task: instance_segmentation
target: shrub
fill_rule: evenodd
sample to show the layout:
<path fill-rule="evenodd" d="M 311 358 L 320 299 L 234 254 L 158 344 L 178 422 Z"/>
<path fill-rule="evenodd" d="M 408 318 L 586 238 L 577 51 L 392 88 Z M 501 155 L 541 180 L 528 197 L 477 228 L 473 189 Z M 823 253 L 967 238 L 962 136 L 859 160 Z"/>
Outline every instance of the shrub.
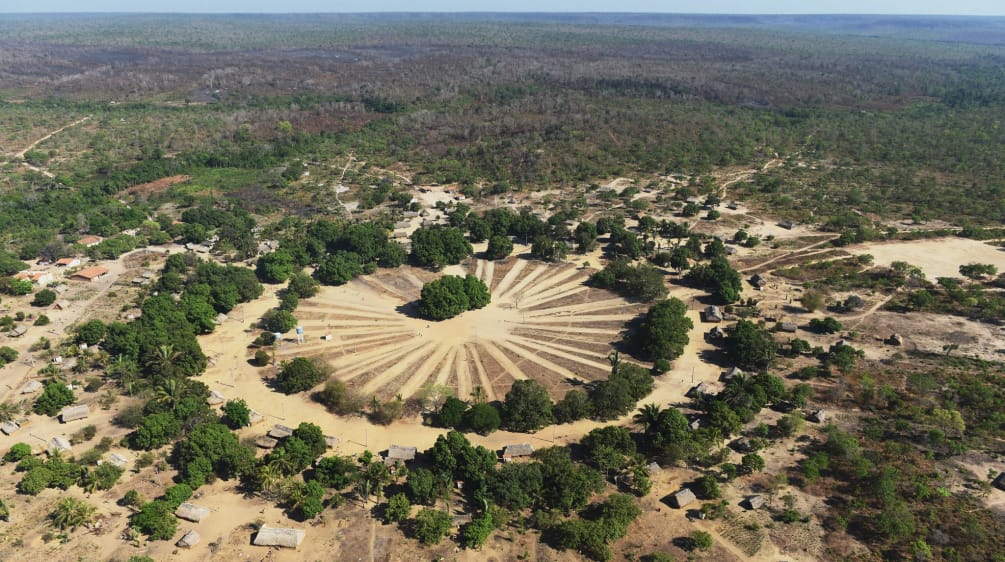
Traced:
<path fill-rule="evenodd" d="M 411 505 L 405 494 L 399 493 L 390 497 L 384 512 L 384 521 L 387 523 L 393 523 L 403 521 L 409 517 Z"/>
<path fill-rule="evenodd" d="M 428 508 L 424 508 L 416 515 L 414 528 L 416 537 L 421 542 L 426 545 L 431 545 L 436 544 L 451 530 L 452 519 L 450 515 L 444 511 Z"/>
<path fill-rule="evenodd" d="M 42 394 L 36 400 L 34 407 L 34 411 L 38 414 L 52 416 L 56 415 L 63 407 L 73 403 L 75 400 L 75 396 L 72 390 L 65 383 L 54 381 L 47 384 Z"/>
<path fill-rule="evenodd" d="M 689 536 L 689 542 L 692 549 L 704 551 L 709 550 L 713 544 L 712 536 L 708 533 L 703 531 L 694 531 Z"/>
<path fill-rule="evenodd" d="M 20 462 L 22 459 L 31 455 L 31 446 L 25 443 L 21 442 L 13 445 L 3 457 L 3 462 Z"/>
<path fill-rule="evenodd" d="M 226 402 L 222 409 L 225 417 L 225 421 L 230 428 L 235 430 L 250 425 L 250 418 L 251 410 L 243 399 L 237 399 Z"/>
<path fill-rule="evenodd" d="M 326 383 L 323 389 L 312 396 L 314 400 L 324 405 L 331 412 L 340 415 L 347 415 L 359 413 L 363 408 L 365 404 L 365 399 L 356 392 L 352 390 L 342 381 L 332 377 Z"/>
<path fill-rule="evenodd" d="M 328 374 L 328 368 L 317 360 L 299 357 L 289 361 L 284 361 L 281 365 L 281 370 L 277 376 L 277 380 L 282 391 L 287 394 L 291 394 L 308 390 L 312 388 L 324 380 Z"/>
<path fill-rule="evenodd" d="M 262 349 L 257 349 L 254 355 L 253 363 L 257 366 L 262 367 L 266 366 L 270 363 L 271 359 L 270 354 L 266 351 Z"/>
<path fill-rule="evenodd" d="M 173 513 L 175 508 L 165 501 L 161 500 L 156 500 L 142 505 L 140 512 L 132 517 L 132 526 L 152 540 L 170 540 L 177 530 L 177 520 Z"/>
<path fill-rule="evenodd" d="M 32 306 L 41 307 L 49 306 L 55 302 L 57 296 L 55 292 L 49 289 L 42 289 L 35 294 L 31 304 Z"/>
<path fill-rule="evenodd" d="M 262 318 L 262 326 L 267 330 L 274 333 L 286 333 L 293 329 L 297 324 L 297 320 L 289 311 L 281 310 L 269 310 Z"/>
<path fill-rule="evenodd" d="M 46 314 L 40 314 L 34 322 L 34 326 L 44 326 L 49 325 L 50 319 Z"/>

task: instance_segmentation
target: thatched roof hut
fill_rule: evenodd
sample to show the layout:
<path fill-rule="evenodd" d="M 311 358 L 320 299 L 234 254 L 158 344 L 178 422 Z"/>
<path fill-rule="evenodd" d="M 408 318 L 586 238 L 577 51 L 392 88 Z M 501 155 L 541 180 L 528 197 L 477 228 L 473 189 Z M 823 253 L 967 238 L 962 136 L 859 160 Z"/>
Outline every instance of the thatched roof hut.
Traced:
<path fill-rule="evenodd" d="M 271 449 L 277 446 L 278 440 L 273 438 L 266 435 L 264 435 L 257 438 L 255 442 L 256 446 L 266 449 Z"/>
<path fill-rule="evenodd" d="M 283 425 L 278 424 L 268 431 L 268 436 L 278 439 L 286 438 L 291 436 L 293 432 L 293 429 Z"/>
<path fill-rule="evenodd" d="M 325 435 L 324 438 L 327 448 L 333 448 L 338 445 L 340 441 L 337 437 Z"/>
<path fill-rule="evenodd" d="M 175 512 L 175 515 L 180 518 L 197 523 L 206 518 L 210 514 L 210 510 L 187 502 L 182 502 Z"/>
<path fill-rule="evenodd" d="M 384 458 L 384 464 L 393 465 L 400 461 L 402 462 L 415 460 L 414 459 L 417 453 L 417 447 L 411 446 L 391 445 L 388 450 Z"/>
<path fill-rule="evenodd" d="M 250 425 L 255 425 L 264 421 L 265 418 L 264 415 L 254 410 L 251 410 L 249 416 L 249 421 Z"/>
<path fill-rule="evenodd" d="M 662 472 L 662 467 L 656 462 L 650 462 L 646 467 L 646 472 L 651 475 Z"/>
<path fill-rule="evenodd" d="M 533 454 L 534 450 L 533 446 L 527 442 L 522 444 L 513 444 L 505 446 L 502 453 L 502 458 L 505 460 L 510 460 L 514 458 L 529 456 Z"/>
<path fill-rule="evenodd" d="M 196 545 L 200 542 L 201 538 L 197 531 L 193 530 L 189 530 L 176 544 L 176 546 L 186 548 L 188 548 Z"/>
<path fill-rule="evenodd" d="M 120 468 L 126 468 L 129 462 L 128 458 L 118 453 L 110 453 L 108 462 L 111 464 Z"/>
<path fill-rule="evenodd" d="M 761 508 L 765 503 L 765 498 L 761 495 L 754 495 L 747 498 L 745 502 L 749 509 L 754 510 Z"/>
<path fill-rule="evenodd" d="M 276 546 L 296 549 L 303 541 L 305 537 L 305 531 L 300 529 L 271 527 L 263 524 L 256 534 L 253 544 L 256 546 Z"/>
<path fill-rule="evenodd" d="M 681 490 L 670 496 L 669 500 L 672 506 L 678 508 L 678 509 L 686 507 L 697 500 L 696 495 L 688 488 L 682 488 Z"/>
<path fill-rule="evenodd" d="M 20 429 L 20 425 L 12 421 L 7 421 L 0 425 L 0 430 L 6 435 L 10 435 Z"/>
<path fill-rule="evenodd" d="M 23 385 L 19 391 L 19 394 L 28 394 L 32 393 L 37 392 L 43 389 L 43 385 L 38 380 L 32 380 L 27 382 Z"/>
<path fill-rule="evenodd" d="M 713 388 L 706 382 L 702 382 L 697 385 L 691 388 L 685 395 L 686 397 L 691 398 L 695 398 L 703 395 L 707 395 L 713 393 Z"/>
<path fill-rule="evenodd" d="M 85 404 L 81 404 L 64 407 L 60 413 L 60 418 L 63 423 L 87 418 L 89 415 L 89 406 Z"/>
<path fill-rule="evenodd" d="M 829 413 L 824 409 L 820 409 L 811 412 L 806 418 L 812 421 L 818 423 L 823 423 L 829 418 Z"/>
<path fill-rule="evenodd" d="M 209 405 L 217 405 L 222 403 L 227 399 L 223 395 L 213 389 L 208 396 L 207 401 Z"/>
<path fill-rule="evenodd" d="M 52 438 L 49 443 L 48 451 L 51 454 L 55 452 L 69 452 L 73 449 L 70 443 L 67 439 L 58 436 Z"/>

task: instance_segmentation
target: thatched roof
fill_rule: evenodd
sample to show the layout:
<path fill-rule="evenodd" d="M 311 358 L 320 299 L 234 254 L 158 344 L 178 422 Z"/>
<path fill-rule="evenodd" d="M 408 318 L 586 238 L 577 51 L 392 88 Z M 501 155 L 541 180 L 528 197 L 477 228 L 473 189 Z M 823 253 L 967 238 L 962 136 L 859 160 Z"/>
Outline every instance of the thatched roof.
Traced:
<path fill-rule="evenodd" d="M 213 389 L 208 396 L 207 401 L 209 405 L 216 405 L 224 402 L 226 399 L 223 395 Z"/>
<path fill-rule="evenodd" d="M 250 425 L 255 425 L 264 421 L 265 418 L 264 415 L 254 410 L 250 410 L 249 419 Z"/>
<path fill-rule="evenodd" d="M 453 516 L 452 521 L 452 526 L 457 527 L 464 524 L 470 523 L 472 520 L 472 516 L 469 514 L 461 514 Z"/>
<path fill-rule="evenodd" d="M 688 488 L 683 488 L 670 497 L 671 503 L 675 508 L 683 508 L 697 500 L 695 494 Z"/>
<path fill-rule="evenodd" d="M 706 395 L 712 393 L 713 389 L 707 382 L 702 382 L 697 385 L 693 387 L 687 392 L 685 396 L 692 398 L 702 395 Z"/>
<path fill-rule="evenodd" d="M 23 385 L 19 391 L 20 394 L 28 394 L 36 392 L 43 389 L 43 385 L 38 380 L 32 380 L 27 382 Z"/>
<path fill-rule="evenodd" d="M 215 324 L 220 325 L 224 323 L 228 318 L 227 314 L 221 313 L 220 313 L 216 316 L 215 320 Z"/>
<path fill-rule="evenodd" d="M 57 436 L 52 438 L 49 443 L 48 451 L 51 453 L 56 452 L 68 452 L 72 450 L 70 442 L 66 439 L 62 437 Z"/>
<path fill-rule="evenodd" d="M 278 439 L 286 438 L 291 436 L 293 432 L 293 429 L 283 425 L 277 424 L 272 429 L 268 431 L 268 436 Z"/>
<path fill-rule="evenodd" d="M 253 544 L 257 546 L 275 546 L 291 548 L 297 548 L 303 541 L 305 537 L 305 531 L 300 529 L 271 527 L 263 524 L 256 534 Z"/>
<path fill-rule="evenodd" d="M 656 462 L 651 462 L 646 466 L 646 470 L 648 474 L 655 474 L 660 472 L 664 469 Z"/>
<path fill-rule="evenodd" d="M 122 468 L 126 468 L 129 462 L 128 458 L 118 453 L 110 453 L 108 462 L 113 465 Z"/>
<path fill-rule="evenodd" d="M 193 530 L 189 530 L 176 544 L 176 546 L 181 547 L 188 548 L 196 545 L 200 542 L 201 538 L 197 531 Z"/>
<path fill-rule="evenodd" d="M 80 404 L 78 405 L 68 406 L 62 409 L 60 413 L 60 418 L 63 423 L 87 418 L 89 415 L 89 406 L 85 404 Z"/>
<path fill-rule="evenodd" d="M 268 436 L 263 435 L 257 438 L 255 442 L 256 446 L 267 449 L 272 449 L 278 444 L 278 440 Z"/>
<path fill-rule="evenodd" d="M 532 445 L 528 443 L 523 443 L 521 444 L 512 444 L 504 447 L 502 457 L 506 459 L 531 455 L 535 451 Z"/>
<path fill-rule="evenodd" d="M 722 375 L 722 380 L 729 380 L 737 376 L 744 376 L 744 371 L 735 366 L 733 366 Z"/>
<path fill-rule="evenodd" d="M 325 435 L 324 438 L 327 448 L 335 448 L 339 443 L 340 441 L 337 437 Z"/>
<path fill-rule="evenodd" d="M 761 495 L 755 495 L 747 498 L 746 502 L 749 508 L 750 509 L 755 510 L 761 508 L 765 503 L 765 498 Z"/>
<path fill-rule="evenodd" d="M 11 421 L 7 421 L 0 425 L 0 429 L 4 434 L 9 435 L 19 430 L 20 426 L 16 423 Z"/>
<path fill-rule="evenodd" d="M 385 463 L 393 463 L 396 461 L 413 461 L 417 453 L 417 448 L 413 446 L 409 446 L 391 445 L 388 450 L 385 456 Z"/>
<path fill-rule="evenodd" d="M 798 329 L 798 325 L 793 322 L 779 322 L 777 325 L 778 330 L 789 333 L 795 333 Z"/>
<path fill-rule="evenodd" d="M 829 418 L 829 413 L 824 409 L 820 409 L 812 412 L 806 418 L 814 422 L 821 423 L 825 422 Z"/>
<path fill-rule="evenodd" d="M 176 516 L 183 519 L 194 522 L 199 522 L 210 514 L 210 510 L 207 508 L 197 506 L 187 502 L 182 502 L 175 512 Z"/>

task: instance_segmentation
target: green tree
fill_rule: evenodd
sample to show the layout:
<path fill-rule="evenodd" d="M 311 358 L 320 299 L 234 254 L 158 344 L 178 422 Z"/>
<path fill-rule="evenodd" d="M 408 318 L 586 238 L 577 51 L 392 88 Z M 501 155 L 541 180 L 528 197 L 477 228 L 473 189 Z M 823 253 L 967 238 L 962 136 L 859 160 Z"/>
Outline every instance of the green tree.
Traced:
<path fill-rule="evenodd" d="M 55 302 L 57 296 L 55 292 L 49 289 L 42 289 L 36 293 L 31 303 L 32 306 L 41 307 L 49 306 Z"/>
<path fill-rule="evenodd" d="M 286 282 L 290 276 L 296 269 L 296 265 L 292 256 L 284 250 L 277 250 L 263 255 L 258 259 L 256 267 L 256 274 L 259 280 L 264 283 L 277 284 Z"/>
<path fill-rule="evenodd" d="M 107 328 L 105 324 L 99 320 L 95 319 L 87 322 L 80 326 L 76 331 L 77 337 L 77 341 L 92 346 L 97 344 L 105 337 Z"/>
<path fill-rule="evenodd" d="M 689 542 L 692 548 L 696 550 L 706 551 L 710 549 L 714 543 L 711 535 L 704 531 L 693 531 L 689 536 Z"/>
<path fill-rule="evenodd" d="M 642 352 L 644 356 L 654 360 L 659 359 L 673 360 L 680 357 L 689 340 L 688 333 L 693 327 L 691 319 L 686 316 L 687 310 L 686 305 L 677 298 L 672 297 L 654 304 L 641 319 L 641 320 L 631 327 L 626 338 L 629 342 Z"/>
<path fill-rule="evenodd" d="M 540 500 L 544 507 L 558 509 L 566 513 L 582 508 L 588 503 L 591 496 L 603 489 L 603 480 L 599 472 L 589 467 L 574 464 L 566 447 L 552 447 L 535 451 L 534 458 L 540 464 L 543 484 L 541 490 Z"/>
<path fill-rule="evenodd" d="M 462 422 L 462 418 L 467 408 L 467 404 L 463 401 L 453 396 L 448 396 L 438 412 L 436 417 L 437 423 L 440 427 L 451 428 L 456 428 L 460 426 Z"/>
<path fill-rule="evenodd" d="M 823 294 L 817 291 L 811 290 L 807 290 L 800 298 L 800 303 L 804 309 L 810 312 L 813 312 L 823 307 L 825 299 Z"/>
<path fill-rule="evenodd" d="M 263 315 L 261 321 L 262 327 L 270 332 L 277 333 L 286 333 L 293 329 L 297 324 L 297 320 L 290 312 L 283 310 L 275 309 L 267 312 Z"/>
<path fill-rule="evenodd" d="M 515 381 L 506 395 L 503 407 L 503 420 L 506 428 L 511 431 L 524 432 L 535 431 L 553 422 L 552 405 L 548 392 L 541 384 L 531 379 Z"/>
<path fill-rule="evenodd" d="M 364 273 L 364 264 L 360 255 L 353 252 L 339 252 L 324 258 L 318 265 L 314 273 L 317 280 L 326 285 L 342 285 Z"/>
<path fill-rule="evenodd" d="M 461 230 L 454 227 L 433 226 L 421 228 L 415 231 L 411 237 L 411 257 L 417 266 L 439 269 L 447 265 L 456 264 L 471 254 L 473 250 L 470 243 L 465 239 Z"/>
<path fill-rule="evenodd" d="M 88 525 L 93 522 L 96 514 L 96 508 L 84 501 L 71 497 L 64 497 L 58 503 L 51 515 L 51 519 L 54 526 L 63 531 L 69 529 L 71 532 L 80 526 Z"/>
<path fill-rule="evenodd" d="M 501 418 L 499 412 L 493 405 L 486 403 L 478 403 L 471 406 L 463 415 L 463 425 L 480 434 L 485 435 L 493 432 L 499 428 L 501 424 Z"/>
<path fill-rule="evenodd" d="M 424 318 L 438 321 L 451 318 L 471 308 L 471 304 L 464 278 L 448 275 L 425 284 L 422 289 L 419 305 L 419 314 Z"/>
<path fill-rule="evenodd" d="M 228 400 L 222 408 L 225 420 L 228 426 L 235 430 L 250 425 L 250 417 L 251 411 L 244 399 Z"/>
<path fill-rule="evenodd" d="M 460 532 L 460 539 L 465 548 L 474 549 L 480 548 L 485 542 L 495 528 L 494 522 L 490 513 L 485 513 L 477 517 L 473 518 L 471 522 L 465 525 Z"/>
<path fill-rule="evenodd" d="M 296 296 L 301 299 L 310 298 L 316 295 L 319 290 L 319 282 L 306 273 L 297 271 L 291 274 L 288 281 L 287 292 Z"/>
<path fill-rule="evenodd" d="M 739 320 L 725 340 L 725 347 L 727 354 L 734 364 L 744 369 L 755 370 L 765 368 L 773 361 L 776 351 L 776 347 L 771 335 L 761 327 L 747 320 Z"/>
<path fill-rule="evenodd" d="M 300 357 L 287 361 L 281 362 L 280 371 L 277 377 L 277 382 L 284 393 L 291 394 L 308 390 L 316 386 L 328 377 L 328 369 L 320 360 Z"/>
<path fill-rule="evenodd" d="M 384 513 L 384 519 L 385 523 L 391 523 L 400 522 L 406 520 L 410 514 L 411 505 L 406 495 L 402 493 L 398 493 L 389 498 Z"/>
<path fill-rule="evenodd" d="M 347 488 L 352 485 L 357 481 L 359 473 L 357 464 L 352 457 L 344 456 L 334 456 L 323 458 L 318 462 L 310 477 L 326 487 L 341 490 Z"/>
<path fill-rule="evenodd" d="M 500 260 L 505 258 L 511 254 L 514 246 L 510 238 L 505 235 L 493 235 L 489 239 L 485 255 L 486 259 L 493 260 Z"/>
<path fill-rule="evenodd" d="M 452 520 L 451 516 L 446 512 L 434 509 L 424 508 L 416 515 L 414 529 L 416 537 L 421 542 L 426 545 L 431 545 L 439 543 L 442 538 L 450 531 Z"/>
<path fill-rule="evenodd" d="M 488 288 L 486 284 L 473 275 L 469 274 L 464 278 L 464 288 L 469 302 L 468 309 L 479 309 L 484 307 L 491 302 L 491 296 Z"/>
<path fill-rule="evenodd" d="M 76 398 L 72 390 L 64 383 L 57 381 L 52 381 L 47 383 L 42 394 L 36 400 L 34 407 L 35 413 L 42 415 L 54 416 L 65 406 L 69 405 L 74 403 Z"/>
<path fill-rule="evenodd" d="M 173 513 L 174 509 L 168 502 L 161 500 L 155 500 L 143 505 L 138 513 L 132 517 L 132 525 L 140 532 L 147 535 L 152 540 L 171 540 L 177 529 L 177 520 Z"/>
<path fill-rule="evenodd" d="M 31 455 L 31 446 L 26 443 L 20 442 L 13 445 L 3 457 L 3 462 L 18 462 Z"/>

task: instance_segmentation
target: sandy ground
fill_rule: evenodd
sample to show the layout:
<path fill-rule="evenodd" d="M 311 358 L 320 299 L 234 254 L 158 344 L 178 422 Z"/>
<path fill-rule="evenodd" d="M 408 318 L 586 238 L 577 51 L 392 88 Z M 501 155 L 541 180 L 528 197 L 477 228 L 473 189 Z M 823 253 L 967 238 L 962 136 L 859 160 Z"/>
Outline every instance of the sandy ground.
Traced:
<path fill-rule="evenodd" d="M 876 265 L 888 265 L 895 261 L 903 261 L 921 268 L 928 279 L 933 280 L 939 277 L 960 277 L 958 266 L 973 263 L 981 263 L 994 264 L 1001 271 L 1005 271 L 1005 252 L 1000 248 L 978 241 L 962 238 L 951 237 L 946 238 L 888 243 L 869 243 L 848 248 L 848 251 L 857 255 L 864 254 L 872 255 Z"/>

